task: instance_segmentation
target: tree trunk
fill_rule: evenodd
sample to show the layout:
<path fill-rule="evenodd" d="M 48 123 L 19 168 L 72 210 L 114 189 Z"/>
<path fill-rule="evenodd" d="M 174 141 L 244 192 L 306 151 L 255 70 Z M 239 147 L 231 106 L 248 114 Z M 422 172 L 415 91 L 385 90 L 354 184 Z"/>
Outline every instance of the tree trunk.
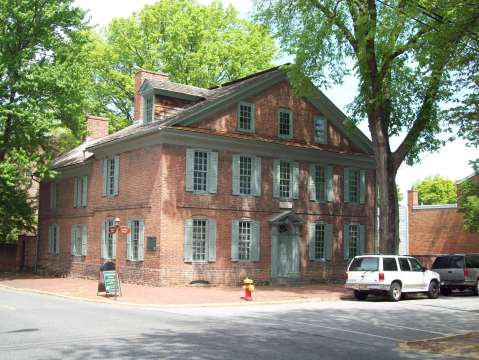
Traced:
<path fill-rule="evenodd" d="M 388 116 L 381 112 L 369 115 L 369 126 L 371 131 L 376 163 L 376 181 L 379 198 L 379 251 L 383 254 L 396 254 L 398 250 L 398 214 L 397 191 L 395 179 L 396 175 L 396 171 L 394 167 L 394 160 L 393 155 L 390 150 L 387 131 L 384 125 L 389 122 L 383 118 Z"/>

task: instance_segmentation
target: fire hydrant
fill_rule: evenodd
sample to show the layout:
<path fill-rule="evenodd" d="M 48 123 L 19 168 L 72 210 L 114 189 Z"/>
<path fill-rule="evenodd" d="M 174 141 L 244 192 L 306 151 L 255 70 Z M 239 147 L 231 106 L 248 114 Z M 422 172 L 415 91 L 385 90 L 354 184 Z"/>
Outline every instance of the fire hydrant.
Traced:
<path fill-rule="evenodd" d="M 254 292 L 255 288 L 253 280 L 247 277 L 247 278 L 244 279 L 242 288 L 246 291 L 245 292 L 244 300 L 248 301 L 252 301 L 252 292 L 253 290 Z"/>

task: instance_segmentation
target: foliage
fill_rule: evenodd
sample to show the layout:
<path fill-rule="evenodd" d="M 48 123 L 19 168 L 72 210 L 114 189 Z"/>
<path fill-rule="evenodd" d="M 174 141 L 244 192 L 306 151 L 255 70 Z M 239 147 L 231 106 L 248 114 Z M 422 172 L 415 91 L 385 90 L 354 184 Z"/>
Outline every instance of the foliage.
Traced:
<path fill-rule="evenodd" d="M 78 139 L 85 130 L 83 125 L 84 115 L 87 108 L 89 92 L 90 74 L 84 66 L 88 53 L 85 49 L 88 39 L 83 21 L 84 13 L 71 5 L 71 0 L 1 0 L 0 5 L 0 185 L 0 241 L 15 241 L 22 229 L 30 229 L 34 224 L 34 212 L 28 192 L 34 172 L 41 178 L 51 175 L 47 165 L 49 161 L 61 142 L 53 141 L 60 132 L 74 138 Z"/>
<path fill-rule="evenodd" d="M 459 202 L 460 206 L 459 211 L 464 214 L 464 226 L 467 231 L 472 232 L 479 232 L 479 179 L 473 180 L 471 179 L 460 185 Z M 477 177 L 479 173 L 476 173 L 476 177 Z"/>
<path fill-rule="evenodd" d="M 419 198 L 419 203 L 424 205 L 443 204 L 455 204 L 457 201 L 457 197 L 456 186 L 454 182 L 446 178 L 439 176 L 426 178 L 415 185 Z"/>
<path fill-rule="evenodd" d="M 418 160 L 419 152 L 435 150 L 444 143 L 437 135 L 448 126 L 443 123 L 439 105 L 451 99 L 454 88 L 452 79 L 460 73 L 467 77 L 465 68 L 458 60 L 468 51 L 479 51 L 479 47 L 469 34 L 477 31 L 479 24 L 479 8 L 471 6 L 462 0 L 407 1 L 403 0 L 382 1 L 378 0 L 359 1 L 313 0 L 256 0 L 256 15 L 258 19 L 272 28 L 284 51 L 296 57 L 290 74 L 299 91 L 305 88 L 306 81 L 302 74 L 322 87 L 341 82 L 346 74 L 353 73 L 360 79 L 359 92 L 351 109 L 352 118 L 357 122 L 367 118 L 377 164 L 376 175 L 381 204 L 380 237 L 383 241 L 380 251 L 389 253 L 397 251 L 398 239 L 395 177 L 398 169 L 405 160 L 410 164 Z M 390 137 L 401 136 L 403 140 L 395 151 L 391 150 Z"/>
<path fill-rule="evenodd" d="M 170 81 L 202 87 L 208 87 L 232 80 L 269 67 L 276 48 L 274 41 L 265 27 L 238 18 L 237 12 L 232 6 L 225 8 L 218 2 L 214 2 L 210 5 L 200 5 L 197 1 L 183 0 L 161 0 L 155 4 L 145 6 L 139 13 L 135 13 L 129 17 L 113 19 L 107 28 L 102 31 L 96 43 L 96 48 L 92 58 L 96 68 L 98 97 L 103 103 L 103 116 L 113 117 L 113 128 L 117 129 L 126 125 L 126 121 L 131 122 L 134 91 L 134 75 L 140 68 L 168 73 Z"/>

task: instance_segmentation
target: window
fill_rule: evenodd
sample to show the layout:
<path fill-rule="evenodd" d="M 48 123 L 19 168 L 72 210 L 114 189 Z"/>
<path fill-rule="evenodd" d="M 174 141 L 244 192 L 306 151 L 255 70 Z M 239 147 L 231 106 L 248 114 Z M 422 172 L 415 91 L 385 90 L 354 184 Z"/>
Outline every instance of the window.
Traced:
<path fill-rule="evenodd" d="M 314 119 L 314 139 L 315 143 L 326 144 L 327 142 L 327 123 L 325 119 L 321 117 L 316 116 Z"/>
<path fill-rule="evenodd" d="M 116 259 L 116 244 L 117 234 L 110 231 L 114 226 L 114 219 L 108 219 L 103 222 L 102 227 L 102 242 L 101 255 L 103 259 Z"/>
<path fill-rule="evenodd" d="M 309 181 L 309 188 L 310 200 L 315 201 L 321 202 L 328 201 L 333 201 L 333 170 L 332 166 L 328 166 L 316 164 L 310 164 Z"/>
<path fill-rule="evenodd" d="M 87 248 L 87 225 L 73 225 L 72 228 L 71 250 L 71 254 L 75 256 L 85 256 Z"/>
<path fill-rule="evenodd" d="M 48 253 L 52 255 L 58 255 L 59 253 L 60 237 L 60 229 L 58 225 L 56 224 L 52 224 L 50 225 L 49 226 L 48 247 Z"/>
<path fill-rule="evenodd" d="M 344 173 L 344 196 L 345 202 L 350 203 L 362 204 L 365 203 L 365 171 L 360 169 L 352 168 L 345 168 Z"/>
<path fill-rule="evenodd" d="M 149 95 L 144 97 L 144 122 L 145 124 L 150 123 L 153 121 L 154 115 L 154 95 Z"/>
<path fill-rule="evenodd" d="M 185 231 L 184 254 L 184 258 L 186 262 L 199 262 L 216 261 L 216 221 L 212 219 L 202 218 L 194 218 L 185 220 Z"/>
<path fill-rule="evenodd" d="M 58 187 L 56 182 L 51 182 L 50 185 L 50 208 L 52 209 L 56 209 L 58 206 Z"/>
<path fill-rule="evenodd" d="M 143 261 L 144 257 L 144 221 L 139 219 L 135 219 L 128 222 L 128 227 L 130 228 L 130 232 L 127 237 L 127 259 L 131 261 Z"/>
<path fill-rule="evenodd" d="M 344 235 L 343 239 L 344 241 L 344 256 L 346 259 L 355 257 L 355 256 L 364 254 L 366 241 L 365 236 L 365 226 L 360 224 L 344 224 Z"/>
<path fill-rule="evenodd" d="M 238 107 L 238 129 L 241 131 L 254 132 L 254 116 L 255 108 L 253 104 L 247 103 L 240 103 Z"/>
<path fill-rule="evenodd" d="M 275 160 L 273 166 L 274 170 L 273 177 L 273 193 L 274 197 L 285 199 L 297 199 L 299 196 L 299 187 L 298 183 L 299 179 L 299 164 L 296 162 L 281 160 Z"/>
<path fill-rule="evenodd" d="M 359 258 L 355 258 L 352 262 L 348 270 L 349 271 L 378 271 L 379 269 L 379 258 L 377 257 L 361 257 Z"/>
<path fill-rule="evenodd" d="M 118 195 L 119 168 L 119 156 L 117 155 L 111 158 L 107 158 L 103 160 L 103 195 L 109 197 L 113 196 Z"/>
<path fill-rule="evenodd" d="M 232 222 L 232 233 L 231 252 L 233 261 L 259 261 L 260 228 L 259 222 L 252 220 L 247 219 L 243 220 L 236 220 Z"/>
<path fill-rule="evenodd" d="M 291 111 L 285 110 L 279 110 L 278 113 L 278 133 L 279 137 L 287 138 L 291 138 L 293 136 L 293 132 L 292 115 Z"/>
<path fill-rule="evenodd" d="M 88 178 L 87 176 L 83 176 L 81 177 L 75 177 L 74 180 L 74 207 L 86 207 L 87 203 L 87 194 Z"/>
<path fill-rule="evenodd" d="M 196 149 L 187 149 L 186 166 L 186 191 L 190 191 L 198 193 L 216 193 L 217 187 L 218 153 L 213 151 Z"/>
<path fill-rule="evenodd" d="M 411 268 L 407 258 L 398 258 L 399 263 L 401 271 L 411 271 Z"/>
<path fill-rule="evenodd" d="M 409 258 L 410 266 L 411 264 L 412 271 L 418 272 L 422 272 L 423 270 L 423 266 L 419 263 L 417 259 L 413 258 Z"/>
<path fill-rule="evenodd" d="M 383 258 L 383 271 L 398 271 L 397 263 L 395 258 Z"/>
<path fill-rule="evenodd" d="M 332 257 L 332 225 L 321 222 L 317 222 L 309 224 L 309 256 L 310 260 L 330 260 Z"/>
<path fill-rule="evenodd" d="M 258 157 L 246 155 L 237 155 L 233 155 L 232 170 L 233 180 L 232 178 L 233 186 L 233 195 L 248 195 L 261 196 L 261 159 Z"/>

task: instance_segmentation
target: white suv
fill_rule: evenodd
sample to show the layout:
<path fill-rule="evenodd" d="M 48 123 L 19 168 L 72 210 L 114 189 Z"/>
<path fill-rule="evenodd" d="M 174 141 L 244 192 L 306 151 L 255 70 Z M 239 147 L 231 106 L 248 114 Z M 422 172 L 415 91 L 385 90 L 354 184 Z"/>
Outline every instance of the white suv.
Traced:
<path fill-rule="evenodd" d="M 417 293 L 422 292 L 427 294 L 429 298 L 434 299 L 438 297 L 439 291 L 440 277 L 438 273 L 428 270 L 422 266 L 416 258 L 408 256 L 384 255 L 364 255 L 355 257 L 348 266 L 347 275 L 346 288 L 354 289 L 354 296 L 359 300 L 365 300 L 369 294 L 387 294 L 391 300 L 398 301 L 407 293 Z"/>

